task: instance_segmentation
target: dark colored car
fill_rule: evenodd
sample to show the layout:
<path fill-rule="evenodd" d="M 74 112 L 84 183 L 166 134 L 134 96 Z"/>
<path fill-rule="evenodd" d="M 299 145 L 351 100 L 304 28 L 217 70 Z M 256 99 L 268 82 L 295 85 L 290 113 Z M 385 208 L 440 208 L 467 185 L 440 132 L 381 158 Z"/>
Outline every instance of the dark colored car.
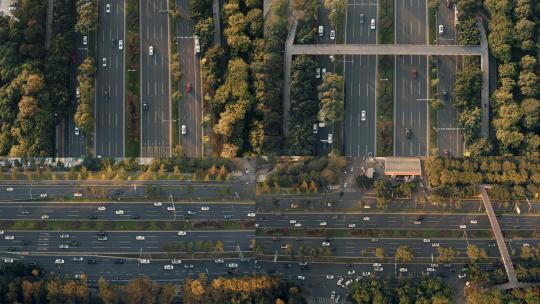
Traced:
<path fill-rule="evenodd" d="M 147 103 L 143 103 L 143 109 L 144 111 L 148 111 L 148 104 Z"/>
<path fill-rule="evenodd" d="M 411 130 L 408 128 L 406 128 L 406 138 L 409 139 L 411 138 Z"/>
<path fill-rule="evenodd" d="M 141 217 L 137 214 L 134 214 L 130 217 L 133 219 L 138 219 Z"/>
<path fill-rule="evenodd" d="M 122 259 L 118 259 L 113 262 L 116 264 L 125 264 L 126 262 L 126 260 Z"/>
<path fill-rule="evenodd" d="M 413 78 L 417 78 L 417 70 L 416 69 L 412 69 L 411 71 L 411 75 Z"/>
<path fill-rule="evenodd" d="M 112 39 L 112 48 L 116 48 L 116 39 Z"/>
<path fill-rule="evenodd" d="M 95 214 L 91 214 L 89 217 L 89 219 L 94 220 L 98 218 L 99 217 Z"/>
<path fill-rule="evenodd" d="M 105 90 L 104 93 L 104 101 L 107 102 L 108 102 L 109 98 L 109 94 L 108 90 Z"/>
<path fill-rule="evenodd" d="M 17 248 L 15 247 L 8 247 L 8 249 L 7 247 L 8 251 L 17 251 Z"/>
<path fill-rule="evenodd" d="M 72 240 L 67 243 L 71 246 L 79 246 L 80 244 L 81 243 L 77 240 Z"/>
<path fill-rule="evenodd" d="M 87 264 L 97 264 L 97 260 L 93 259 L 87 259 Z"/>
<path fill-rule="evenodd" d="M 189 93 L 191 92 L 191 84 L 188 80 L 186 83 L 186 92 Z"/>

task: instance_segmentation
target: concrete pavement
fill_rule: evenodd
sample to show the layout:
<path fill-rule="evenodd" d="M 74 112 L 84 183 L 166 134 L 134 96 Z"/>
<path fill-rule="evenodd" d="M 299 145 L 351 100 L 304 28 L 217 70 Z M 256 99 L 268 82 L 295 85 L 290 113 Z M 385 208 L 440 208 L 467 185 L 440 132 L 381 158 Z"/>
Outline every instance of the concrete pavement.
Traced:
<path fill-rule="evenodd" d="M 482 49 L 478 46 L 439 45 L 422 45 L 402 44 L 398 45 L 382 44 L 378 45 L 366 44 L 347 44 L 345 45 L 337 44 L 317 45 L 293 45 L 290 49 L 291 55 L 307 54 L 308 55 L 394 55 L 462 55 L 481 56 L 483 53 Z"/>

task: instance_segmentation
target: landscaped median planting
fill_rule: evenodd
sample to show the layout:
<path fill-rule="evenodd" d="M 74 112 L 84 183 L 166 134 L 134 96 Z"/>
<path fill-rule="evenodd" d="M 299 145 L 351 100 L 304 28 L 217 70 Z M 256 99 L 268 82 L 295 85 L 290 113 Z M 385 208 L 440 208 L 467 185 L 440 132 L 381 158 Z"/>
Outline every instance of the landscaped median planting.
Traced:
<path fill-rule="evenodd" d="M 67 221 L 57 220 L 53 221 L 23 220 L 14 221 L 8 220 L 2 220 L 0 224 L 1 229 L 6 230 L 49 230 L 72 231 L 76 230 L 85 231 L 105 230 L 112 231 L 128 231 L 132 230 L 137 231 L 145 230 L 150 231 L 155 230 L 159 231 L 176 230 L 245 230 L 254 228 L 255 221 L 198 221 L 194 220 L 188 221 L 143 221 L 139 220 L 113 221 Z"/>

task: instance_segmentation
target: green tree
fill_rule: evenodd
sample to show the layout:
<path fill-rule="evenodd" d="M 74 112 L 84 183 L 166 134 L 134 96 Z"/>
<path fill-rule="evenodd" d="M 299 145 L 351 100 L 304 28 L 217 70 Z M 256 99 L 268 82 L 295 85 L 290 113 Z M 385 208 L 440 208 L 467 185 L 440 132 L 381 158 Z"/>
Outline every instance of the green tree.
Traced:
<path fill-rule="evenodd" d="M 379 260 L 383 261 L 384 259 L 384 249 L 379 247 L 375 248 L 375 255 Z"/>
<path fill-rule="evenodd" d="M 395 253 L 395 260 L 399 262 L 410 263 L 414 257 L 412 250 L 407 246 L 401 246 L 399 247 L 398 247 Z"/>
<path fill-rule="evenodd" d="M 483 249 L 478 247 L 475 245 L 469 244 L 467 247 L 467 255 L 472 263 L 476 263 L 477 262 L 482 261 L 488 258 L 487 252 Z"/>
<path fill-rule="evenodd" d="M 333 73 L 328 73 L 323 78 L 322 84 L 318 87 L 320 103 L 320 109 L 318 115 L 319 121 L 327 123 L 334 123 L 343 119 L 344 111 L 343 82 L 343 77 Z"/>

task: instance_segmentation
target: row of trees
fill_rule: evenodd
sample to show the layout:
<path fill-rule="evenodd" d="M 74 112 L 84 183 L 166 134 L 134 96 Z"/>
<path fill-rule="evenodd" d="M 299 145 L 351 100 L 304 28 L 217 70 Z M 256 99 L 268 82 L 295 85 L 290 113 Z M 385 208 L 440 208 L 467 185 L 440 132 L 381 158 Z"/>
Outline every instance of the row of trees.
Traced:
<path fill-rule="evenodd" d="M 540 288 L 536 287 L 528 287 L 524 289 L 515 289 L 508 291 L 502 291 L 498 289 L 484 289 L 474 286 L 467 289 L 466 298 L 466 304 L 485 304 L 489 303 L 494 304 L 513 303 L 534 304 L 540 303 Z"/>
<path fill-rule="evenodd" d="M 456 4 L 459 8 L 459 13 L 457 16 L 458 20 L 457 29 L 458 36 L 457 38 L 460 45 L 480 45 L 480 34 L 477 21 L 475 14 L 482 5 L 480 1 L 470 0 L 457 0 Z"/>
<path fill-rule="evenodd" d="M 374 279 L 362 279 L 352 284 L 350 290 L 349 298 L 353 303 L 362 304 L 383 303 L 387 304 L 400 303 L 435 303 L 439 304 L 448 303 L 452 303 L 453 297 L 453 293 L 449 286 L 441 279 L 424 278 L 420 280 L 410 280 L 408 279 L 400 280 L 398 285 L 393 282 L 388 280 Z"/>
<path fill-rule="evenodd" d="M 493 123 L 501 154 L 527 155 L 539 153 L 540 149 L 540 91 L 538 66 L 540 41 L 537 27 L 540 14 L 540 7 L 529 0 L 504 1 L 496 0 L 485 0 L 484 5 L 491 17 L 489 25 L 489 43 L 492 53 L 499 62 L 498 68 L 499 84 L 492 97 L 492 102 L 495 116 Z"/>
<path fill-rule="evenodd" d="M 78 86 L 80 94 L 77 98 L 77 110 L 75 114 L 74 120 L 76 124 L 83 132 L 88 134 L 92 133 L 94 129 L 95 119 L 94 111 L 95 97 L 94 77 L 96 70 L 94 59 L 91 57 L 86 57 L 79 67 L 77 78 Z"/>

